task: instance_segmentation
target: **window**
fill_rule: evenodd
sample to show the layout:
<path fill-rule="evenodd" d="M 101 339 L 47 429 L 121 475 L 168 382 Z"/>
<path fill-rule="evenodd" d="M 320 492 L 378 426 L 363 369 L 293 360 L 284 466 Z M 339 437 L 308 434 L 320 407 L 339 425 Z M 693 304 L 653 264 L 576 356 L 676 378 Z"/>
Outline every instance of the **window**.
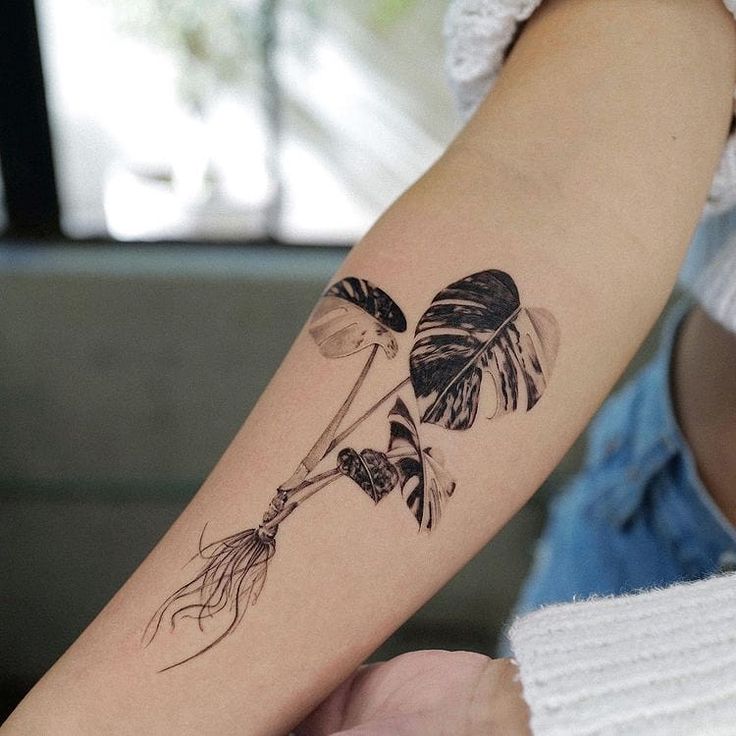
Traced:
<path fill-rule="evenodd" d="M 384 208 L 438 156 L 458 125 L 442 71 L 441 23 L 446 0 L 224 0 L 36 0 L 39 30 L 63 231 L 70 237 L 108 236 L 122 240 L 197 239 L 244 240 L 268 237 L 295 242 L 345 242 L 360 237 Z"/>

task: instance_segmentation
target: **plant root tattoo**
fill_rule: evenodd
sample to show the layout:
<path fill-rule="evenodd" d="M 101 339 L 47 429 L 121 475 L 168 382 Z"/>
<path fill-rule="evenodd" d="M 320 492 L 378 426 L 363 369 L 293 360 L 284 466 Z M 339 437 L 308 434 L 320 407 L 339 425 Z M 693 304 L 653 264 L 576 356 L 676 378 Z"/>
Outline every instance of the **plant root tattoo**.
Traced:
<path fill-rule="evenodd" d="M 269 561 L 275 552 L 275 537 L 265 534 L 260 528 L 246 530 L 217 541 L 200 548 L 198 556 L 205 560 L 205 564 L 194 578 L 169 596 L 149 623 L 145 636 L 148 644 L 156 635 L 166 617 L 172 632 L 180 619 L 195 619 L 200 630 L 204 633 L 203 622 L 227 609 L 231 620 L 224 632 L 206 646 L 187 658 L 163 670 L 182 664 L 212 648 L 233 631 L 249 606 L 255 604 L 266 580 Z"/>
<path fill-rule="evenodd" d="M 430 532 L 440 520 L 443 507 L 455 492 L 456 483 L 446 468 L 441 449 L 422 445 L 419 428 L 422 423 L 435 424 L 447 430 L 466 430 L 474 425 L 481 407 L 493 402 L 486 419 L 495 419 L 513 411 L 531 411 L 546 390 L 560 342 L 556 319 L 545 309 L 522 306 L 514 279 L 502 270 L 487 270 L 462 278 L 438 292 L 416 325 L 414 342 L 409 354 L 408 375 L 340 432 L 346 416 L 380 352 L 390 361 L 399 354 L 397 335 L 407 330 L 406 316 L 387 293 L 364 279 L 349 276 L 327 288 L 310 318 L 309 331 L 320 353 L 327 358 L 342 358 L 367 350 L 367 356 L 351 390 L 313 445 L 289 477 L 276 490 L 258 526 L 203 545 L 204 529 L 200 538 L 198 553 L 191 559 L 202 562 L 198 573 L 165 599 L 144 630 L 143 642 L 147 647 L 165 627 L 173 632 L 180 621 L 193 620 L 204 635 L 207 622 L 224 619 L 225 629 L 195 653 L 162 669 L 170 670 L 210 650 L 235 630 L 250 606 L 255 605 L 265 585 L 269 564 L 276 552 L 276 539 L 281 523 L 305 501 L 340 478 L 348 478 L 376 504 L 397 488 L 421 531 Z M 385 449 L 364 448 L 359 451 L 342 443 L 368 418 L 393 399 L 387 415 L 388 439 Z M 411 384 L 417 420 L 399 393 Z M 315 474 L 318 465 L 337 450 L 334 467 Z"/>

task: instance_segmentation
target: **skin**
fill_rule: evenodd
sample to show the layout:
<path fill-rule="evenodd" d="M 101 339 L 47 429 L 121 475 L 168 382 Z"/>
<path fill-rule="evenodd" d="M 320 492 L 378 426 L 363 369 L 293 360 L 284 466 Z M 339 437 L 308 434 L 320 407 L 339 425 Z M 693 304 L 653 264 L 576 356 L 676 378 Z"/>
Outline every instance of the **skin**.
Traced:
<path fill-rule="evenodd" d="M 3 734 L 197 734 L 280 735 L 305 718 L 386 637 L 470 559 L 538 488 L 595 411 L 663 308 L 698 219 L 728 131 L 736 72 L 736 29 L 720 0 L 548 0 L 526 25 L 493 92 L 440 160 L 387 212 L 351 254 L 335 278 L 354 275 L 369 279 L 392 295 L 414 326 L 436 292 L 453 280 L 489 268 L 501 268 L 514 276 L 526 304 L 547 308 L 558 320 L 561 340 L 552 380 L 535 409 L 454 433 L 422 425 L 423 442 L 442 447 L 458 486 L 438 528 L 421 536 L 397 493 L 376 505 L 346 479 L 315 496 L 284 523 L 266 588 L 239 628 L 218 647 L 182 667 L 160 674 L 159 669 L 204 643 L 196 625 L 166 632 L 145 650 L 139 642 L 146 623 L 166 595 L 189 578 L 183 566 L 193 555 L 205 521 L 212 540 L 256 524 L 276 487 L 289 476 L 353 383 L 365 358 L 324 359 L 303 331 L 259 402 L 195 498 L 142 565 L 73 646 L 31 692 L 4 727 Z M 368 403 L 405 377 L 413 327 L 399 338 L 397 359 L 378 361 L 364 384 Z M 378 412 L 354 437 L 356 447 L 369 447 L 386 434 L 386 417 Z"/>
<path fill-rule="evenodd" d="M 510 660 L 492 660 L 480 654 L 467 652 L 421 651 L 402 655 L 388 662 L 361 667 L 297 728 L 295 736 L 389 736 L 419 736 L 423 734 L 445 734 L 453 736 L 525 736 L 532 733 L 528 727 L 529 714 L 523 699 L 516 665 Z"/>
<path fill-rule="evenodd" d="M 679 423 L 693 453 L 703 483 L 727 519 L 736 527 L 736 453 L 732 452 L 736 444 L 736 337 L 713 320 L 700 308 L 694 308 L 682 327 L 676 346 L 673 375 L 673 391 Z"/>

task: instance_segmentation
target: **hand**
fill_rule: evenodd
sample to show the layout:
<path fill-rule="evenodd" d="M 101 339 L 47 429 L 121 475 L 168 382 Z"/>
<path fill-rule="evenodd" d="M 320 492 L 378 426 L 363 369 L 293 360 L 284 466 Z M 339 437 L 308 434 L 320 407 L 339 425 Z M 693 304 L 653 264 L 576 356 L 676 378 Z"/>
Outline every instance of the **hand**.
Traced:
<path fill-rule="evenodd" d="M 341 685 L 296 729 L 296 736 L 478 736 L 530 736 L 528 707 L 524 701 L 515 663 L 509 659 L 494 660 L 477 653 L 437 651 L 408 652 L 387 662 L 363 666 Z"/>

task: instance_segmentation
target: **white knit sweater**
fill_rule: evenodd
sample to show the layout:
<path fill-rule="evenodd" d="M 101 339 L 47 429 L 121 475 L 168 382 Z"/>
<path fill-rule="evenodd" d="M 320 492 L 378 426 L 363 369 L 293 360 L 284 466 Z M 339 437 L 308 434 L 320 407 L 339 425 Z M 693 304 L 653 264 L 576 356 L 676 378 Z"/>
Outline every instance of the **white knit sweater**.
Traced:
<path fill-rule="evenodd" d="M 643 593 L 550 606 L 515 620 L 508 635 L 519 666 L 525 697 L 530 707 L 532 727 L 535 736 L 631 735 L 680 736 L 736 734 L 736 575 L 732 574 Z M 543 0 L 452 0 L 446 17 L 447 71 L 462 113 L 468 118 L 493 84 L 519 24 L 530 16 Z M 705 209 L 704 218 L 680 278 L 712 317 L 736 333 L 736 134 L 727 141 Z M 736 0 L 723 0 L 730 11 L 736 15 Z"/>
<path fill-rule="evenodd" d="M 583 602 L 549 606 L 515 620 L 509 634 L 531 712 L 533 733 L 546 736 L 620 735 L 677 736 L 736 734 L 736 573 L 634 595 L 593 599 Z"/>
<path fill-rule="evenodd" d="M 452 0 L 446 16 L 445 25 L 447 73 L 462 115 L 469 117 L 492 86 L 501 68 L 506 53 L 521 22 L 530 17 L 543 0 Z M 718 242 L 714 243 L 710 231 L 704 230 L 691 248 L 699 251 L 690 255 L 687 269 L 681 272 L 680 279 L 712 317 L 732 332 L 736 332 L 736 217 L 734 217 L 734 228 L 726 233 L 716 229 Z M 736 132 L 727 140 L 704 210 L 704 217 L 712 217 L 733 209 L 736 204 Z M 724 0 L 725 5 L 736 15 L 736 0 Z M 736 89 L 734 107 L 736 113 Z"/>

